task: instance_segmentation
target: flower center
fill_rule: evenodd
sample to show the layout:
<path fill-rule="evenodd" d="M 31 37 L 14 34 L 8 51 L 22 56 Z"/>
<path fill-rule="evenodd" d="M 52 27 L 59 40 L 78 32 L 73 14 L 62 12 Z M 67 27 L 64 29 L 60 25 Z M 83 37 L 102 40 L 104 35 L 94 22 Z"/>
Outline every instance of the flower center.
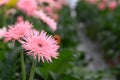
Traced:
<path fill-rule="evenodd" d="M 37 45 L 40 47 L 42 47 L 42 45 L 40 44 Z"/>

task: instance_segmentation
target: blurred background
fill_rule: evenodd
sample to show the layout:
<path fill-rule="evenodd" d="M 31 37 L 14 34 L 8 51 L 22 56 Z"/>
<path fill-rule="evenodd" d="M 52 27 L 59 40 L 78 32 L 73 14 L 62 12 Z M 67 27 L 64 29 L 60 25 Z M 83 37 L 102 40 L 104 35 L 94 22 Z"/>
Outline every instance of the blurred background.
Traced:
<path fill-rule="evenodd" d="M 120 27 L 120 0 L 67 0 L 67 5 L 62 8 L 58 13 L 59 15 L 58 24 L 58 28 L 54 33 L 49 30 L 44 23 L 37 21 L 33 18 L 29 17 L 30 18 L 26 17 L 23 13 L 21 14 L 25 17 L 36 26 L 38 25 L 43 25 L 42 29 L 46 30 L 49 33 L 55 36 L 55 38 L 59 39 L 60 42 L 59 57 L 58 59 L 53 59 L 52 63 L 43 62 L 45 63 L 38 63 L 35 71 L 35 75 L 34 80 L 120 80 Z M 18 54 L 20 50 L 19 44 L 13 45 L 11 42 L 7 44 L 2 41 L 2 38 L 0 41 L 0 80 L 22 80 L 21 75 L 20 60 L 18 59 L 20 55 Z M 26 71 L 27 76 L 29 76 L 29 74 L 31 66 L 32 61 L 31 58 L 26 55 L 24 56 L 29 58 L 25 58 Z M 14 21 L 15 23 L 16 17 L 22 12 L 18 12 L 17 14 L 7 17 L 7 23 L 12 25 Z M 3 25 L 3 19 L 2 21 L 3 16 L 2 7 L 0 10 L 0 26 L 2 29 Z M 14 3 L 13 5 L 7 5 L 8 9 L 13 8 Z M 36 27 L 36 29 L 40 30 L 40 28 Z M 15 17 L 11 19 L 11 17 Z"/>

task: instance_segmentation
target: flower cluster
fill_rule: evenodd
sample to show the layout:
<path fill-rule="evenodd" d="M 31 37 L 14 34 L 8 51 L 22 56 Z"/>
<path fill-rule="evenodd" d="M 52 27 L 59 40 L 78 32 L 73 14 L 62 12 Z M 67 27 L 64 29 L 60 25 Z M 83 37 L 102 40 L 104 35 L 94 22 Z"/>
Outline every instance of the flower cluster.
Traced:
<path fill-rule="evenodd" d="M 19 0 L 17 4 L 18 9 L 19 9 L 24 12 L 27 13 L 28 16 L 34 16 L 32 17 L 36 16 L 37 17 L 44 22 L 54 31 L 57 29 L 57 25 L 56 21 L 58 20 L 58 16 L 56 12 L 62 8 L 62 6 L 66 4 L 67 3 L 63 0 Z M 42 15 L 44 16 L 41 16 Z M 44 19 L 45 18 L 47 19 Z"/>
<path fill-rule="evenodd" d="M 99 10 L 105 10 L 107 8 L 112 11 L 113 10 L 120 4 L 120 0 L 87 0 L 89 3 L 97 5 Z"/>
<path fill-rule="evenodd" d="M 27 16 L 31 16 L 36 18 L 36 17 L 38 18 L 49 26 L 52 30 L 53 31 L 54 31 L 58 28 L 57 27 L 58 13 L 57 15 L 58 10 L 62 9 L 63 6 L 67 4 L 66 1 L 67 0 L 0 0 L 0 6 L 3 5 L 7 4 L 6 5 L 6 6 L 15 8 L 25 13 Z M 40 16 L 43 15 L 45 16 Z M 45 18 L 47 19 L 44 19 Z"/>
<path fill-rule="evenodd" d="M 44 59 L 48 62 L 49 62 L 53 61 L 51 60 L 52 56 L 53 58 L 57 58 L 58 54 L 57 50 L 59 49 L 59 45 L 57 45 L 57 43 L 55 39 L 51 36 L 48 36 L 45 31 L 42 30 L 41 32 L 37 31 L 38 30 L 33 29 L 33 25 L 31 24 L 27 21 L 23 21 L 21 22 L 14 24 L 16 25 L 9 26 L 9 27 L 8 31 L 5 32 L 3 36 L 4 36 L 4 41 L 6 42 L 11 41 L 11 40 L 15 42 L 16 41 L 18 41 L 27 52 L 27 54 L 33 56 L 34 59 L 38 59 L 39 62 L 40 60 L 44 61 Z"/>

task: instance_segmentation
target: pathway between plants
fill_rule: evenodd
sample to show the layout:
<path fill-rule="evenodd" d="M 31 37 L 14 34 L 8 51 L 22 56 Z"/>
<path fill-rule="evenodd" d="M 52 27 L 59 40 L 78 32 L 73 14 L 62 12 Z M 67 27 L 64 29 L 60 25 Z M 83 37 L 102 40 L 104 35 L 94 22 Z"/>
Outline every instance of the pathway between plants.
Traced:
<path fill-rule="evenodd" d="M 77 30 L 78 34 L 80 43 L 77 48 L 79 51 L 82 51 L 86 53 L 86 60 L 92 59 L 93 60 L 89 63 L 88 68 L 89 69 L 94 71 L 99 70 L 103 70 L 108 68 L 108 66 L 104 61 L 102 57 L 102 52 L 100 51 L 99 50 L 98 44 L 93 43 L 93 42 L 88 39 L 85 33 L 84 25 L 81 23 L 79 25 L 78 23 Z M 75 20 L 76 15 L 75 10 L 76 4 L 78 0 L 67 0 L 69 4 L 69 6 L 71 9 L 71 15 Z M 106 78 L 102 80 L 115 80 L 116 80 L 114 77 L 114 75 L 112 79 L 107 78 L 107 79 Z"/>
<path fill-rule="evenodd" d="M 86 54 L 86 58 L 87 60 L 91 59 L 93 60 L 89 63 L 88 68 L 89 69 L 94 71 L 99 70 L 103 70 L 108 68 L 108 66 L 104 61 L 102 57 L 102 52 L 100 52 L 98 48 L 98 44 L 96 44 L 89 40 L 85 34 L 85 30 L 83 25 L 81 24 L 78 25 L 78 30 L 77 28 L 78 32 L 77 30 L 79 37 L 80 45 L 78 45 L 77 49 L 80 51 L 84 51 Z M 105 79 L 107 78 L 103 79 L 104 80 L 115 80 L 115 78 L 111 79 Z"/>
<path fill-rule="evenodd" d="M 86 52 L 86 59 L 93 59 L 93 61 L 91 61 L 88 67 L 90 68 L 88 69 L 95 70 L 102 70 L 108 68 L 108 67 L 105 62 L 104 62 L 102 58 L 102 54 L 98 49 L 98 48 L 97 44 L 96 44 L 92 42 L 86 37 L 85 33 L 84 26 L 79 24 L 78 27 L 77 31 L 78 30 L 79 39 L 81 43 L 80 44 L 78 47 L 78 50 Z"/>

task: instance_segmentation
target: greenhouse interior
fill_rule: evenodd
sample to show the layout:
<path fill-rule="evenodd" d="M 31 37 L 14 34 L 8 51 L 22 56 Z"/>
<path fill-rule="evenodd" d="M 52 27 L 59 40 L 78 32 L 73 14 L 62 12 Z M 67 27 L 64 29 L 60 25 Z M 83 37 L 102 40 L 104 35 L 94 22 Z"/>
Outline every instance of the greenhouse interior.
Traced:
<path fill-rule="evenodd" d="M 0 0 L 0 80 L 120 80 L 120 22 L 120 0 Z"/>

